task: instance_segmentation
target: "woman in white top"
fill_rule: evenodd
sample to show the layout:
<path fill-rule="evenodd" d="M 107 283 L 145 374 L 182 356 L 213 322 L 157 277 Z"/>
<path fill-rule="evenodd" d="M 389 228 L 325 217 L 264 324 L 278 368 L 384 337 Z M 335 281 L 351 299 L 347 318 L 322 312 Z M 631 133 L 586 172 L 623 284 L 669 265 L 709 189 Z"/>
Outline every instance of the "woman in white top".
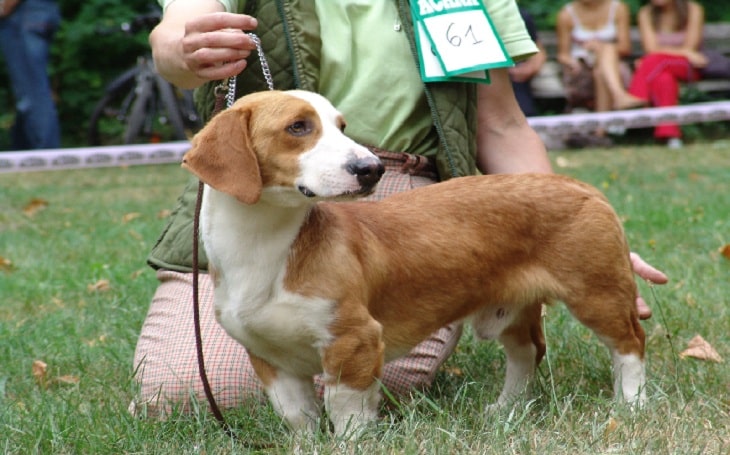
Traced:
<path fill-rule="evenodd" d="M 598 111 L 636 107 L 643 105 L 644 101 L 629 94 L 625 88 L 630 78 L 630 69 L 621 62 L 621 58 L 630 54 L 631 50 L 630 33 L 630 11 L 627 5 L 618 0 L 575 0 L 565 5 L 557 16 L 558 60 L 563 65 L 563 76 L 568 98 L 568 108 L 585 107 Z"/>

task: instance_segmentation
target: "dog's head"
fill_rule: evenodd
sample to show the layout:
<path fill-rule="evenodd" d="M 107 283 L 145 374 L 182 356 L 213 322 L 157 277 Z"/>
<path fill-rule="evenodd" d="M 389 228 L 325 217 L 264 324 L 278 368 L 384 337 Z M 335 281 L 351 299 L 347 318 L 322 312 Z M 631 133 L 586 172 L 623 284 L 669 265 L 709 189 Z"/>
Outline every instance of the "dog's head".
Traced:
<path fill-rule="evenodd" d="M 311 92 L 295 90 L 286 92 L 278 91 L 258 92 L 241 98 L 228 109 L 218 114 L 193 138 L 192 147 L 183 157 L 183 165 L 214 189 L 231 195 L 246 204 L 255 204 L 261 197 L 268 197 L 280 204 L 297 205 L 319 199 L 351 198 L 371 194 L 385 170 L 377 156 L 344 135 L 345 122 L 343 116 L 323 97 Z"/>

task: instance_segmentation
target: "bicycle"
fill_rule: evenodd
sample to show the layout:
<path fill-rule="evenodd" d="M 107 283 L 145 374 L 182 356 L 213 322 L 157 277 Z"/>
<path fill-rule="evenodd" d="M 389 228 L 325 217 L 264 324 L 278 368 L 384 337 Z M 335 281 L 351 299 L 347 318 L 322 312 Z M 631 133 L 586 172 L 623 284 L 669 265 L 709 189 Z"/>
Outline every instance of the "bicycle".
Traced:
<path fill-rule="evenodd" d="M 200 128 L 201 122 L 194 105 L 192 91 L 179 89 L 171 84 L 156 72 L 151 54 L 139 56 L 135 66 L 125 71 L 105 86 L 104 94 L 95 107 L 90 117 L 88 131 L 88 140 L 91 145 L 104 145 L 165 142 L 185 139 Z M 129 22 L 122 24 L 120 28 L 124 33 L 132 34 L 143 29 L 149 31 L 160 21 L 160 11 L 139 15 Z"/>

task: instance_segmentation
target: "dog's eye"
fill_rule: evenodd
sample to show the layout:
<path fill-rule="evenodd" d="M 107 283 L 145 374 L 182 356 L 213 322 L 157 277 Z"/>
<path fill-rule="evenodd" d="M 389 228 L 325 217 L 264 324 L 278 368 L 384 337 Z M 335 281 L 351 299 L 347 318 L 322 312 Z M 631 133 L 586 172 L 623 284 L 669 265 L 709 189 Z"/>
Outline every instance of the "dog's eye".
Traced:
<path fill-rule="evenodd" d="M 295 136 L 302 136 L 308 134 L 311 130 L 311 126 L 309 122 L 303 120 L 297 121 L 291 124 L 287 127 L 287 131 L 291 134 Z"/>

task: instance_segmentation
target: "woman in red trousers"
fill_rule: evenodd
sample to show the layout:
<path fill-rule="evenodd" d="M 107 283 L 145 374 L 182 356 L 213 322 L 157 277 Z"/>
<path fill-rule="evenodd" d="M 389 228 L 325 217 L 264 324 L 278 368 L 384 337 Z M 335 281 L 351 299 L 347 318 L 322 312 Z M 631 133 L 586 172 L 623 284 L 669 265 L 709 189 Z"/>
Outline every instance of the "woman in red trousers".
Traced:
<path fill-rule="evenodd" d="M 649 4 L 642 7 L 638 14 L 638 25 L 645 54 L 638 64 L 629 88 L 631 94 L 655 106 L 673 106 L 678 104 L 680 82 L 694 81 L 700 78 L 699 69 L 707 65 L 707 59 L 700 51 L 704 21 L 704 8 L 694 1 L 682 0 L 650 0 Z M 671 148 L 682 148 L 680 125 L 670 123 L 657 125 L 654 134 L 655 138 L 666 143 Z"/>

